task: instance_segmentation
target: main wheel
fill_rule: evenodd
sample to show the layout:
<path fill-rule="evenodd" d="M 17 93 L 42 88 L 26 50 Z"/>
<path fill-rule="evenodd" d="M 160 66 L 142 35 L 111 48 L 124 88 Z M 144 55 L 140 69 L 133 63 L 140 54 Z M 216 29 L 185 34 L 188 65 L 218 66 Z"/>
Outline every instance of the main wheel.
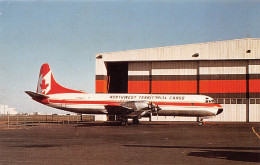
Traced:
<path fill-rule="evenodd" d="M 137 118 L 133 118 L 133 124 L 139 124 L 139 119 Z"/>
<path fill-rule="evenodd" d="M 122 119 L 121 122 L 121 126 L 127 126 L 128 124 L 128 120 L 126 119 Z"/>

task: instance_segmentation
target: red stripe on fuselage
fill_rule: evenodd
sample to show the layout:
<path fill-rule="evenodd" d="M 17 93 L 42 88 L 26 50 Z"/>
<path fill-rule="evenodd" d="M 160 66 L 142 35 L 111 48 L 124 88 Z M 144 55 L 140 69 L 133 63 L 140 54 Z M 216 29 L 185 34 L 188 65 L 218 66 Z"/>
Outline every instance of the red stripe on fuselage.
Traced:
<path fill-rule="evenodd" d="M 100 101 L 87 101 L 71 100 L 51 100 L 50 98 L 49 102 L 52 103 L 60 103 L 75 104 L 97 104 L 110 105 L 114 105 L 118 103 L 120 103 L 120 102 Z"/>
<path fill-rule="evenodd" d="M 165 105 L 180 106 L 194 106 L 209 107 L 220 107 L 222 106 L 218 104 L 208 103 L 179 103 L 165 102 L 152 102 L 156 105 Z"/>

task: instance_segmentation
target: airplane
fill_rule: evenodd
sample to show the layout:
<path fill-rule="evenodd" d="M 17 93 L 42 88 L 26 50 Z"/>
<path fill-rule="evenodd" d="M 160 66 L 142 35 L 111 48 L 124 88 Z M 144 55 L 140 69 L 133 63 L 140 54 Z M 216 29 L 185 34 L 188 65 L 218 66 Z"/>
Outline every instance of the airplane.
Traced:
<path fill-rule="evenodd" d="M 120 123 L 120 124 L 124 126 L 128 124 L 128 119 L 132 119 L 133 124 L 138 124 L 140 119 L 143 117 L 151 117 L 151 115 L 164 116 L 179 116 L 200 117 L 199 125 L 203 125 L 203 119 L 209 117 L 213 117 L 223 112 L 222 106 L 216 103 L 214 99 L 205 95 L 188 95 L 158 94 L 106 94 L 108 93 L 100 94 L 89 94 L 84 92 L 63 87 L 55 81 L 53 74 L 50 68 L 49 64 L 45 63 L 41 66 L 36 93 L 31 91 L 25 91 L 32 99 L 42 104 L 55 108 L 76 113 L 87 114 L 100 114 L 115 115 Z"/>

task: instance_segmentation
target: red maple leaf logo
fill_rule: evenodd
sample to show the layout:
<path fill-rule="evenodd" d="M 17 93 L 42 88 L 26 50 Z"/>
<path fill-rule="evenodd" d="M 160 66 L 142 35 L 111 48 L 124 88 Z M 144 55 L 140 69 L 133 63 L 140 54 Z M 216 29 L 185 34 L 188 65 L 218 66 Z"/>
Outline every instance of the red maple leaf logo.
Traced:
<path fill-rule="evenodd" d="M 43 79 L 41 84 L 40 84 L 42 91 L 46 89 L 49 85 L 50 84 L 46 84 L 45 80 Z M 45 94 L 45 91 L 44 92 Z"/>

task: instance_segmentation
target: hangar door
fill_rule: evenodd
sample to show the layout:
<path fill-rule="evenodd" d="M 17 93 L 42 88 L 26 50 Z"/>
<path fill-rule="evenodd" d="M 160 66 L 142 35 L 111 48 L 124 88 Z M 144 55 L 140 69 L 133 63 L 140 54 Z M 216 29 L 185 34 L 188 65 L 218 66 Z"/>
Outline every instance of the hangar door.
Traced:
<path fill-rule="evenodd" d="M 222 105 L 224 109 L 223 113 L 215 118 L 209 119 L 216 121 L 246 121 L 247 111 L 248 84 L 247 76 L 248 78 L 247 69 L 247 61 L 241 61 L 238 60 L 234 61 L 201 61 L 199 70 L 200 74 L 200 83 L 199 81 L 200 89 L 200 93 L 208 96 L 212 97 L 218 101 L 218 103 Z"/>
<path fill-rule="evenodd" d="M 197 94 L 198 92 L 198 80 L 197 82 L 198 76 L 197 74 L 198 70 L 198 62 L 136 62 L 134 63 L 129 63 L 128 78 L 128 93 L 141 93 L 164 94 Z"/>
<path fill-rule="evenodd" d="M 151 93 L 151 79 L 152 81 L 151 72 L 152 62 L 136 62 L 134 63 L 129 63 L 128 78 L 128 93 L 139 93 L 146 94 Z"/>
<path fill-rule="evenodd" d="M 128 93 L 128 63 L 107 63 L 107 71 L 108 81 L 107 85 L 108 93 Z"/>
<path fill-rule="evenodd" d="M 171 94 L 197 94 L 198 92 L 198 74 L 197 76 L 198 68 L 198 63 L 196 62 L 153 62 L 152 65 L 152 93 L 157 94 L 155 93 L 162 94 L 160 93 Z"/>
<path fill-rule="evenodd" d="M 260 90 L 259 86 L 260 82 L 260 60 L 253 60 L 249 61 L 249 85 L 250 99 L 249 110 L 250 108 L 249 117 L 249 121 L 258 122 L 260 121 Z"/>

